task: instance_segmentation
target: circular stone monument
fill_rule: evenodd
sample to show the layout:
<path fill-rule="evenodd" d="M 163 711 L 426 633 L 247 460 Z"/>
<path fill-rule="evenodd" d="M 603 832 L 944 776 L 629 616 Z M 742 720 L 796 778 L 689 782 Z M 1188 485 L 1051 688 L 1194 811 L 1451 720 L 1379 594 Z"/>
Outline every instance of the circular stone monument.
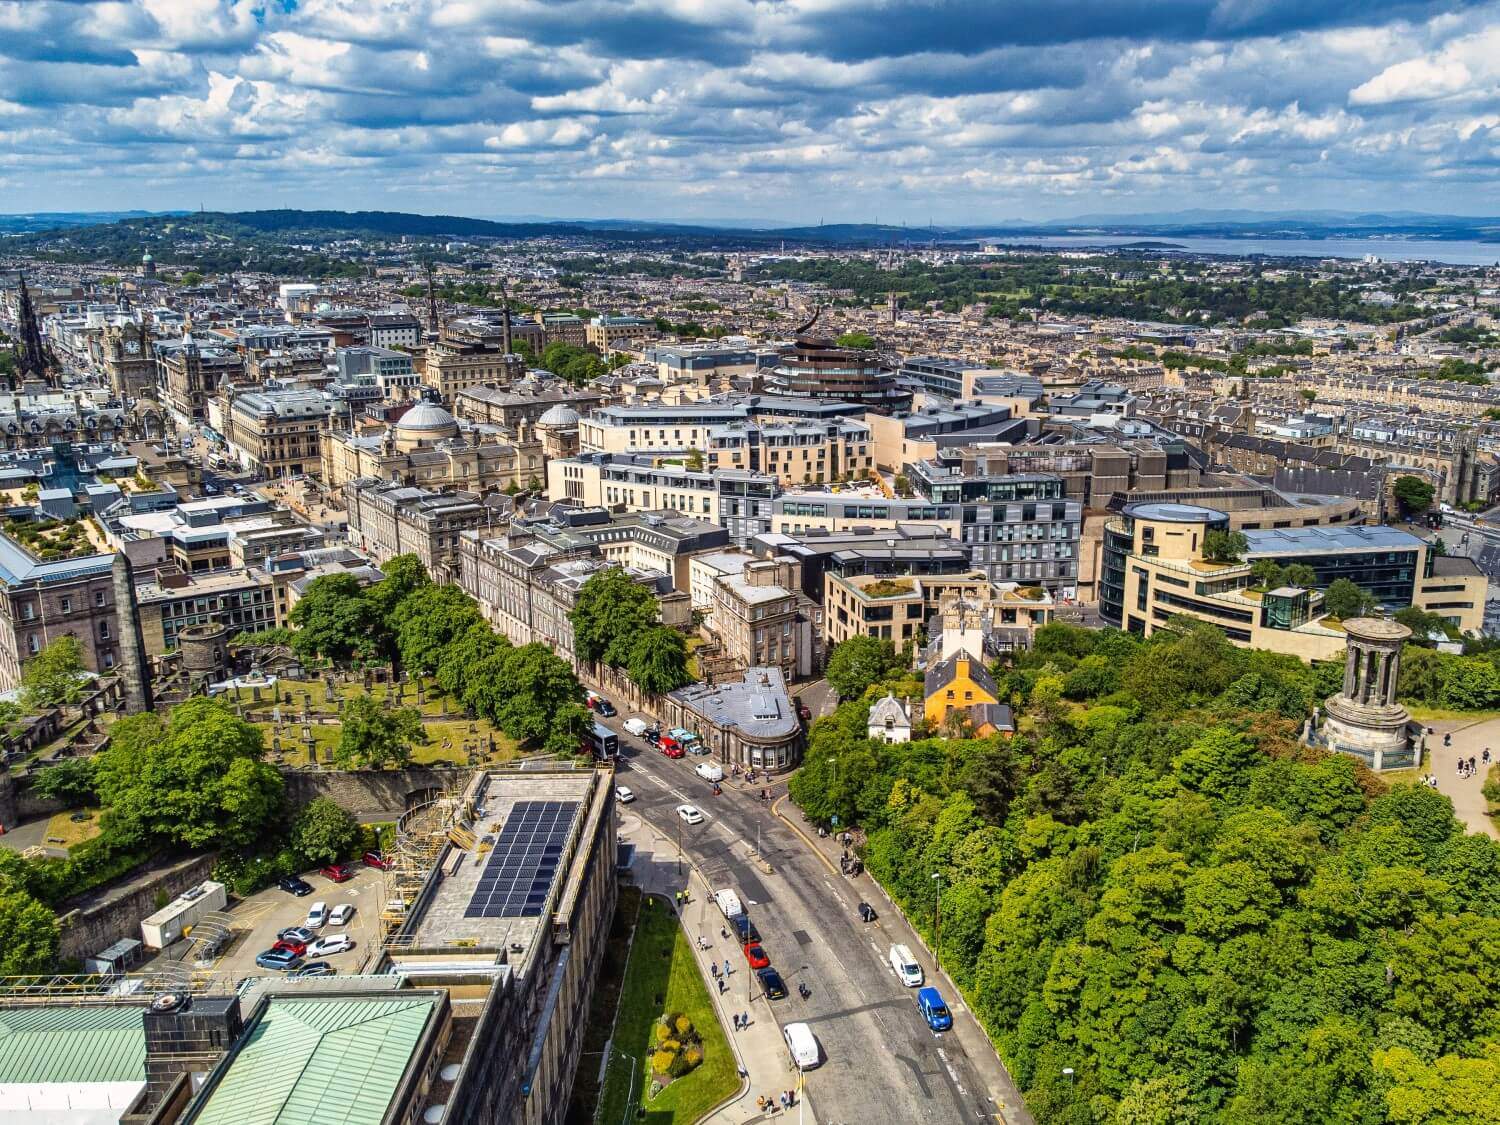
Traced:
<path fill-rule="evenodd" d="M 1356 756 L 1374 771 L 1415 766 L 1416 754 L 1408 729 L 1410 715 L 1396 700 L 1396 694 L 1402 644 L 1411 636 L 1411 629 L 1393 620 L 1374 618 L 1355 618 L 1342 622 L 1348 639 L 1343 690 L 1327 699 L 1324 706 L 1326 718 L 1316 740 L 1331 749 Z"/>

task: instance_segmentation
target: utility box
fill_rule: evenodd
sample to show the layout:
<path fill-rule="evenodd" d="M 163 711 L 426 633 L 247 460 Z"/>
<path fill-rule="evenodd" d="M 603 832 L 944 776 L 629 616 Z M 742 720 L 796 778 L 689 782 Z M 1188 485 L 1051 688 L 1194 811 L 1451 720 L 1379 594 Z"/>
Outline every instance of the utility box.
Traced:
<path fill-rule="evenodd" d="M 157 950 L 163 949 L 175 942 L 202 917 L 211 912 L 223 910 L 227 904 L 227 892 L 223 883 L 206 881 L 189 889 L 161 909 L 142 921 L 141 926 L 144 944 L 150 949 Z"/>

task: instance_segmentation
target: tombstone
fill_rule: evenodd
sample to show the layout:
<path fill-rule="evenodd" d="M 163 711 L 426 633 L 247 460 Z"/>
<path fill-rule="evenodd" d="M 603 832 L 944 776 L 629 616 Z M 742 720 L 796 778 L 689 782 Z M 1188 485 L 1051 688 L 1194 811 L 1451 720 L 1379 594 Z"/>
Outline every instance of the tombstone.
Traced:
<path fill-rule="evenodd" d="M 472 721 L 471 720 L 468 725 L 468 734 L 478 734 L 477 724 Z"/>
<path fill-rule="evenodd" d="M 333 674 L 331 671 L 326 674 L 325 681 L 327 700 L 332 703 L 337 698 L 337 685 Z"/>
<path fill-rule="evenodd" d="M 366 667 L 364 671 L 363 679 L 364 689 L 366 693 L 371 692 L 374 680 L 373 673 L 370 668 Z"/>
<path fill-rule="evenodd" d="M 301 721 L 305 724 L 309 723 L 311 718 L 310 699 L 310 695 L 304 692 L 302 702 L 302 706 Z"/>
<path fill-rule="evenodd" d="M 282 715 L 281 706 L 278 702 L 273 709 L 273 722 L 276 727 L 280 726 L 282 722 Z"/>
<path fill-rule="evenodd" d="M 417 703 L 419 707 L 425 704 L 425 679 L 419 675 L 416 679 Z"/>
<path fill-rule="evenodd" d="M 334 748 L 331 744 L 324 747 L 324 762 L 330 764 L 334 761 Z"/>
<path fill-rule="evenodd" d="M 404 683 L 398 681 L 395 685 L 395 703 L 399 708 L 404 702 L 404 695 L 405 687 Z"/>
<path fill-rule="evenodd" d="M 487 747 L 489 756 L 493 757 L 496 753 L 497 749 L 493 731 L 487 735 Z"/>
<path fill-rule="evenodd" d="M 261 689 L 259 684 L 253 684 L 251 689 L 252 693 L 252 702 L 258 704 L 261 700 Z"/>

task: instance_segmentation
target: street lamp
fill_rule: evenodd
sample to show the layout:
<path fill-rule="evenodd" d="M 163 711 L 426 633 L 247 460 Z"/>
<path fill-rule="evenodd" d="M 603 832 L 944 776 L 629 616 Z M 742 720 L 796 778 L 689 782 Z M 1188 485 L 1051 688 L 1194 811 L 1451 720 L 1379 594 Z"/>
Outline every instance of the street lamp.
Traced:
<path fill-rule="evenodd" d="M 936 882 L 937 894 L 934 905 L 935 927 L 935 948 L 934 953 L 936 969 L 941 972 L 941 931 L 940 927 L 941 919 L 940 909 L 942 881 L 940 872 L 934 872 L 931 877 Z"/>

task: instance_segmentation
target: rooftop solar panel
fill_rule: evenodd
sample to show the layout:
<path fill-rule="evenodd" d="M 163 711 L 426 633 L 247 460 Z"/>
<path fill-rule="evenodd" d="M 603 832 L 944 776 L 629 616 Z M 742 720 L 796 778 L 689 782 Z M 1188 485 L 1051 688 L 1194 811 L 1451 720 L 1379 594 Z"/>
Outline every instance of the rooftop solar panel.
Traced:
<path fill-rule="evenodd" d="M 532 917 L 540 915 L 558 866 L 579 806 L 577 801 L 522 801 L 514 805 L 499 833 L 495 835 L 492 849 L 464 915 L 471 918 Z"/>

